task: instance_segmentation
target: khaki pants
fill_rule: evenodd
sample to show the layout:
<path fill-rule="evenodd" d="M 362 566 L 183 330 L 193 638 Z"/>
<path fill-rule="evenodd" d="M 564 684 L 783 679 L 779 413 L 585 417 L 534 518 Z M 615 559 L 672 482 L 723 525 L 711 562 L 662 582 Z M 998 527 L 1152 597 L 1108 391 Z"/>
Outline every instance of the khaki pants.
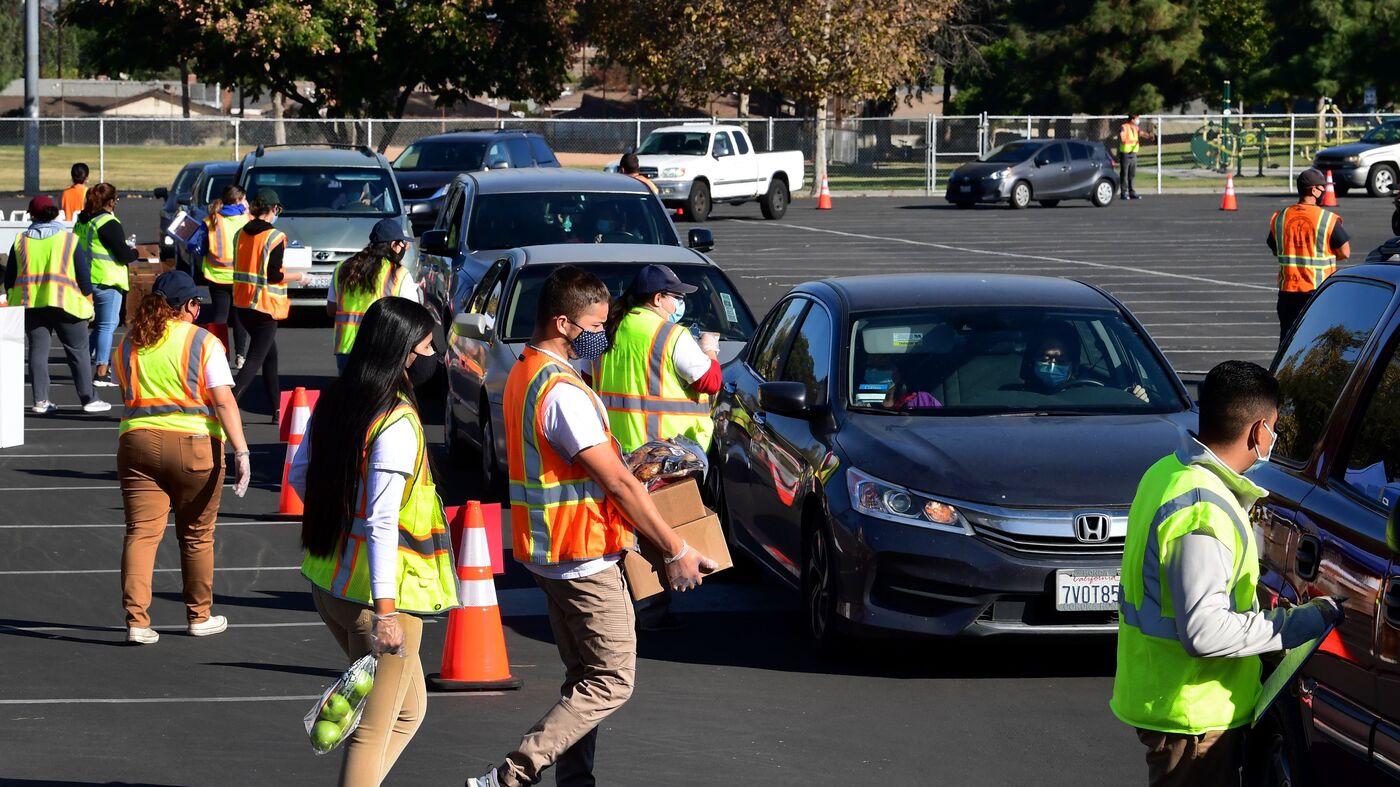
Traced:
<path fill-rule="evenodd" d="M 207 620 L 213 602 L 214 532 L 224 477 L 223 442 L 204 436 L 157 429 L 134 429 L 119 437 L 117 465 L 127 526 L 121 562 L 121 583 L 128 627 L 150 627 L 148 612 L 155 558 L 169 517 L 173 510 L 180 552 L 184 599 L 190 624 Z"/>
<path fill-rule="evenodd" d="M 1241 783 L 1240 769 L 1244 735 L 1244 728 L 1213 731 L 1196 735 L 1169 733 L 1138 728 L 1137 733 L 1140 740 L 1147 747 L 1148 781 L 1149 787 L 1238 787 Z"/>
<path fill-rule="evenodd" d="M 401 612 L 397 619 L 404 634 L 404 652 L 402 656 L 386 655 L 379 658 L 374 682 L 358 727 L 344 746 L 345 753 L 339 783 L 343 787 L 377 787 L 385 778 L 421 724 L 426 712 L 427 699 L 425 679 L 419 655 L 423 623 L 417 616 Z M 340 599 L 313 585 L 313 601 L 319 615 L 351 662 L 371 652 L 372 612 L 370 608 Z"/>
<path fill-rule="evenodd" d="M 560 700 L 535 724 L 497 772 L 502 784 L 508 787 L 538 783 L 543 770 L 555 764 L 558 787 L 590 787 L 595 784 L 592 774 L 598 724 L 629 699 L 635 683 L 636 641 L 634 612 L 620 566 L 616 566 L 577 581 L 534 578 L 546 595 L 551 628 L 566 671 Z"/>

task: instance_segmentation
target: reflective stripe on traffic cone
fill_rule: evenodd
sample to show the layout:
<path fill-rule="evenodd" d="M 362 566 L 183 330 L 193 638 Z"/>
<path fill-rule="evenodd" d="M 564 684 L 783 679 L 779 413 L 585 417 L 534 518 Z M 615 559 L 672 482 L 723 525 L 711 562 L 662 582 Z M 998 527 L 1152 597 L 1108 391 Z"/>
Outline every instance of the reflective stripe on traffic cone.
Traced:
<path fill-rule="evenodd" d="M 832 209 L 832 201 L 827 177 L 823 174 L 819 191 L 818 202 L 816 208 L 819 210 L 828 210 Z"/>
<path fill-rule="evenodd" d="M 1227 173 L 1227 178 L 1225 191 L 1220 209 L 1223 211 L 1237 211 L 1237 203 L 1233 183 L 1233 177 L 1232 173 Z"/>
<path fill-rule="evenodd" d="M 305 387 L 296 387 L 291 398 L 291 420 L 284 463 L 278 513 L 284 515 L 293 515 L 300 516 L 303 512 L 303 501 L 288 481 L 290 468 L 295 454 L 302 442 L 309 422 L 311 410 L 307 398 L 307 393 Z"/>
<path fill-rule="evenodd" d="M 480 502 L 471 501 L 466 504 L 466 518 L 457 559 L 458 594 L 461 607 L 450 610 L 440 673 L 428 675 L 426 681 L 437 691 L 472 691 L 514 689 L 522 686 L 522 679 L 511 676 L 500 613 L 492 577 L 491 559 Z"/>
<path fill-rule="evenodd" d="M 1322 205 L 1325 207 L 1336 207 L 1337 203 L 1332 172 L 1330 169 L 1326 171 L 1326 177 L 1325 192 L 1323 196 Z"/>

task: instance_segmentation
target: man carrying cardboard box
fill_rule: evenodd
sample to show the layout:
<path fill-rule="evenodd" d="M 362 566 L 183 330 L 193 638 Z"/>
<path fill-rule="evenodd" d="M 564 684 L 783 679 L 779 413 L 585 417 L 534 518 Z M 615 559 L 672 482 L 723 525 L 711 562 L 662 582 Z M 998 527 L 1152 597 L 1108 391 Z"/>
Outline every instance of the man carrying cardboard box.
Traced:
<path fill-rule="evenodd" d="M 686 544 L 663 519 L 642 485 L 627 470 L 610 433 L 605 407 L 570 364 L 570 359 L 593 361 L 605 351 L 609 290 L 594 274 L 565 265 L 548 276 L 539 295 L 534 336 L 508 377 L 505 395 L 514 556 L 532 572 L 547 598 L 550 624 L 567 673 L 560 698 L 500 766 L 467 781 L 467 787 L 516 787 L 538 783 L 544 770 L 556 764 L 559 785 L 591 785 L 598 724 L 630 698 L 634 683 L 636 652 L 633 612 L 620 562 L 623 552 L 634 547 L 634 528 L 664 552 L 668 585 L 680 593 L 698 586 L 717 564 Z"/>

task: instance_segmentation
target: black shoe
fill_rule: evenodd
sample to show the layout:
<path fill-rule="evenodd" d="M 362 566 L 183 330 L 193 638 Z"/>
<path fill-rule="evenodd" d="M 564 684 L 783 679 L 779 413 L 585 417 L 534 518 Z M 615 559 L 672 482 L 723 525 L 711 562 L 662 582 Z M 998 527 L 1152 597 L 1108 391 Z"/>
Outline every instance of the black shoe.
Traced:
<path fill-rule="evenodd" d="M 280 425 L 280 410 L 274 410 L 270 418 L 270 424 L 275 425 Z"/>
<path fill-rule="evenodd" d="M 1138 200 L 1142 198 L 1141 196 L 1135 193 L 1131 195 L 1130 194 L 1130 199 L 1134 200 Z"/>

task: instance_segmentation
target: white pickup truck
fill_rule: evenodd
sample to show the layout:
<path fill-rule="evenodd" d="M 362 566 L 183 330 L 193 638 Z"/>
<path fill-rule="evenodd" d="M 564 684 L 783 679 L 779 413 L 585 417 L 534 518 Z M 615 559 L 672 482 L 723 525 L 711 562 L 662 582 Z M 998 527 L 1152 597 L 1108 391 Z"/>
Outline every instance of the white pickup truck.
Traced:
<path fill-rule="evenodd" d="M 660 198 L 667 207 L 680 209 L 684 218 L 699 222 L 706 220 L 714 203 L 737 204 L 757 200 L 766 219 L 779 219 L 785 214 L 792 191 L 803 188 L 805 161 L 801 150 L 758 153 L 745 131 L 736 125 L 686 124 L 659 128 L 651 132 L 636 151 L 642 174 L 655 182 L 660 191 Z"/>

